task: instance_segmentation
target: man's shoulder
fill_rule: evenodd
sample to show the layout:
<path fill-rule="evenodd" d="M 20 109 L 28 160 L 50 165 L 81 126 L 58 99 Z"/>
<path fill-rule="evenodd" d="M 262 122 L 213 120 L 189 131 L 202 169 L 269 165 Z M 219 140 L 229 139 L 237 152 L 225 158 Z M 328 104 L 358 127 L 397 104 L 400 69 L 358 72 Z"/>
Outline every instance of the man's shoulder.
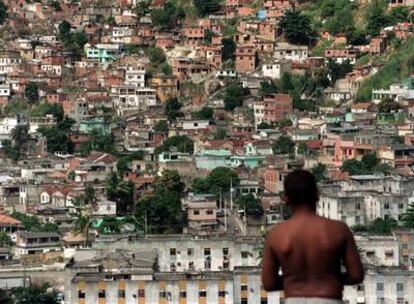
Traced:
<path fill-rule="evenodd" d="M 346 234 L 350 232 L 350 229 L 346 223 L 342 221 L 338 220 L 329 219 L 325 218 L 322 218 L 323 220 L 329 228 L 329 229 L 338 233 Z"/>

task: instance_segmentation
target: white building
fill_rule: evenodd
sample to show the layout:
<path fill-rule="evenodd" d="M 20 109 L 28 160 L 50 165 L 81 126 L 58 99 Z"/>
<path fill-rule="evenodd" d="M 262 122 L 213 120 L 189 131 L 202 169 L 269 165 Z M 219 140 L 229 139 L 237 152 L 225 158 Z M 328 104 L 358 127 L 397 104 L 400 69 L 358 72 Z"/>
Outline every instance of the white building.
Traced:
<path fill-rule="evenodd" d="M 140 88 L 144 88 L 145 86 L 145 72 L 146 74 L 145 68 L 137 67 L 128 67 L 128 68 L 125 73 L 125 84 L 128 85 L 132 85 L 136 86 Z"/>
<path fill-rule="evenodd" d="M 414 98 L 414 89 L 410 89 L 408 86 L 401 84 L 394 84 L 389 87 L 389 89 L 382 89 L 372 90 L 372 100 L 375 104 L 379 104 L 384 98 L 389 98 L 393 100 L 398 102 L 408 98 Z"/>
<path fill-rule="evenodd" d="M 274 50 L 274 58 L 279 59 L 277 60 L 288 59 L 293 61 L 297 61 L 302 62 L 308 58 L 309 53 L 308 46 L 294 45 L 287 43 L 277 43 Z"/>
<path fill-rule="evenodd" d="M 118 109 L 118 113 L 122 113 L 128 110 L 144 110 L 149 107 L 157 105 L 156 90 L 149 88 L 141 88 L 131 85 L 125 85 L 121 86 L 112 87 L 110 96 L 111 96 L 115 107 Z"/>
<path fill-rule="evenodd" d="M 282 61 L 276 60 L 278 61 L 264 63 L 262 66 L 262 72 L 264 77 L 268 77 L 274 79 L 280 79 L 283 74 L 290 71 L 291 69 L 291 61 L 285 60 L 280 60 Z"/>

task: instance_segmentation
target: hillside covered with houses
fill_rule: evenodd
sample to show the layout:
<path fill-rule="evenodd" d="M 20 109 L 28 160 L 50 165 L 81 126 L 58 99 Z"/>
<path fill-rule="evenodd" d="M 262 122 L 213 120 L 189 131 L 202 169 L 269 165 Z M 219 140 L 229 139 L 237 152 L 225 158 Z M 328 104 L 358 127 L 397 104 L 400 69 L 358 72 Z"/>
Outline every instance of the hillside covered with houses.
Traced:
<path fill-rule="evenodd" d="M 414 297 L 414 26 L 414 0 L 403 0 L 0 0 L 0 303 L 21 303 L 33 296 L 50 298 L 51 303 L 107 304 L 152 303 L 237 303 L 284 304 L 284 293 L 263 291 L 260 275 L 264 236 L 271 227 L 289 218 L 290 212 L 282 199 L 284 176 L 296 169 L 307 169 L 316 176 L 321 191 L 317 214 L 346 223 L 353 231 L 367 271 L 365 283 L 344 289 L 345 303 L 378 303 L 411 304 Z"/>

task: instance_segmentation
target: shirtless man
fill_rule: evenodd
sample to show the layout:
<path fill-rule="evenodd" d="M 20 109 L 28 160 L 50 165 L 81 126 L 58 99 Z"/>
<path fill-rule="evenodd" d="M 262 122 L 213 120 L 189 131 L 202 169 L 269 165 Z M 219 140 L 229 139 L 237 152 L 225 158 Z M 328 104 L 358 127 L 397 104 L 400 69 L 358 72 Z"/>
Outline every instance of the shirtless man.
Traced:
<path fill-rule="evenodd" d="M 266 291 L 274 291 L 283 290 L 286 298 L 286 304 L 336 304 L 342 303 L 343 289 L 344 285 L 352 285 L 361 283 L 364 278 L 364 272 L 356 245 L 352 233 L 346 224 L 321 217 L 316 214 L 316 204 L 319 199 L 319 194 L 314 176 L 309 172 L 302 170 L 297 170 L 286 176 L 284 183 L 285 195 L 284 200 L 294 213 L 290 219 L 274 227 L 268 234 L 264 249 L 262 279 L 263 286 Z M 345 268 L 345 273 L 341 269 L 342 264 Z"/>

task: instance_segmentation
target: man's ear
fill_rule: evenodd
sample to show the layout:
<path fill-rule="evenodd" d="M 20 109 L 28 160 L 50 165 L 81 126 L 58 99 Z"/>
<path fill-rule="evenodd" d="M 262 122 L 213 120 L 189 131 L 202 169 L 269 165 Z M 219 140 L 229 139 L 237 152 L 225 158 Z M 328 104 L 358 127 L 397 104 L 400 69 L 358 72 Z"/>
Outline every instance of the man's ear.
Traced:
<path fill-rule="evenodd" d="M 282 197 L 282 201 L 287 205 L 289 205 L 289 201 L 287 195 L 283 194 Z"/>

